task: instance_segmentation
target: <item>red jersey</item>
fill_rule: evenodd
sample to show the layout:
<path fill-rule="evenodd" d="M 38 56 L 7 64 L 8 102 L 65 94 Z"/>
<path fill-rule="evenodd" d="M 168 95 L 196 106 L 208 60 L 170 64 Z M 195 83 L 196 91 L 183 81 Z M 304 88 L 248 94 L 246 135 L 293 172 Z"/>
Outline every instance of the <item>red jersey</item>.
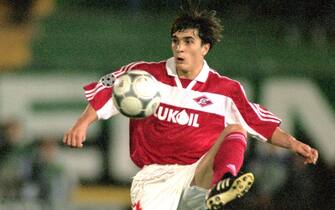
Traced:
<path fill-rule="evenodd" d="M 112 81 L 116 78 L 128 71 L 136 69 L 145 70 L 151 74 L 157 79 L 161 97 L 161 102 L 155 114 L 144 119 L 130 119 L 130 150 L 131 158 L 136 165 L 140 167 L 151 164 L 191 164 L 195 162 L 209 150 L 225 127 L 229 124 L 239 124 L 243 126 L 249 134 L 256 136 L 265 141 L 271 137 L 274 131 L 281 121 L 269 111 L 257 104 L 249 102 L 240 83 L 222 75 L 209 68 L 205 60 L 202 70 L 194 80 L 179 79 L 175 68 L 174 57 L 164 61 L 152 63 L 144 62 L 135 62 L 122 67 L 116 71 L 103 77 L 104 81 L 109 80 L 111 83 L 107 84 L 101 80 L 90 84 L 84 87 L 86 97 L 91 105 L 96 111 L 99 119 L 107 119 L 120 112 L 114 106 L 111 98 L 112 94 Z"/>

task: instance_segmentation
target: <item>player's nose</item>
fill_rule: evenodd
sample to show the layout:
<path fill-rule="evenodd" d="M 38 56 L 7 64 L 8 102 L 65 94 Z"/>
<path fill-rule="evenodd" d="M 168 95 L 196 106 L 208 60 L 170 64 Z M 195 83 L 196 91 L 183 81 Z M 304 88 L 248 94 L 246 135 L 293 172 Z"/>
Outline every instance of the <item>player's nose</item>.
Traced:
<path fill-rule="evenodd" d="M 180 43 L 176 45 L 176 51 L 179 52 L 183 52 L 184 51 L 184 47 L 183 44 Z"/>

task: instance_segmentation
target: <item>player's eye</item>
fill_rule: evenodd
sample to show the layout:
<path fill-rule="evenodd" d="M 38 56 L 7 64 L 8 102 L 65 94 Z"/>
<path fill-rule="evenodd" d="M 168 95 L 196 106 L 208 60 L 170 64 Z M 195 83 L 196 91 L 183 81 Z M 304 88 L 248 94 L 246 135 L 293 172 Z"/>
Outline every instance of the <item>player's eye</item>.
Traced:
<path fill-rule="evenodd" d="M 186 42 L 185 43 L 188 45 L 193 43 L 193 40 L 192 39 L 188 39 L 184 41 Z"/>

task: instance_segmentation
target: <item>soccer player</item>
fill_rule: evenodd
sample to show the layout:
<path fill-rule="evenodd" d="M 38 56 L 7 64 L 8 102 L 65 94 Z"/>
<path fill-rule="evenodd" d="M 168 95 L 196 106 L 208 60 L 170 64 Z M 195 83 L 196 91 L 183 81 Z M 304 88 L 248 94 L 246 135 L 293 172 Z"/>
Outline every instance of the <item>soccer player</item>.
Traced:
<path fill-rule="evenodd" d="M 243 195 L 249 190 L 254 180 L 252 173 L 241 173 L 240 169 L 242 165 L 247 144 L 247 134 L 257 137 L 264 141 L 290 150 L 303 157 L 306 164 L 315 164 L 318 158 L 317 150 L 299 141 L 279 127 L 281 120 L 263 107 L 248 100 L 240 83 L 222 75 L 210 68 L 205 60 L 205 56 L 216 43 L 220 41 L 222 28 L 219 19 L 215 16 L 215 12 L 191 10 L 185 11 L 176 18 L 171 27 L 171 46 L 173 57 L 159 62 L 135 62 L 124 66 L 112 73 L 104 76 L 97 82 L 91 83 L 84 87 L 86 97 L 89 103 L 83 113 L 64 136 L 63 140 L 68 146 L 81 148 L 85 139 L 87 130 L 90 124 L 98 119 L 107 119 L 119 113 L 112 101 L 113 82 L 121 75 L 135 69 L 145 70 L 151 74 L 157 79 L 162 101 L 155 114 L 144 119 L 130 119 L 130 153 L 132 161 L 141 169 L 133 179 L 131 190 L 131 198 L 134 210 L 173 210 L 222 209 L 225 204 Z"/>

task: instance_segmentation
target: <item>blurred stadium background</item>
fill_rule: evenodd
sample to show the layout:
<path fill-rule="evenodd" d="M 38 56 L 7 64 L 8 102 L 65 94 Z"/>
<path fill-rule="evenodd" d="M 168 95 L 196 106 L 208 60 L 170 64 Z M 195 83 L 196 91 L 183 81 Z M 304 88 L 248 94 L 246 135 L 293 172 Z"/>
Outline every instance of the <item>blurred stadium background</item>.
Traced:
<path fill-rule="evenodd" d="M 69 128 L 85 107 L 82 86 L 123 65 L 138 60 L 159 61 L 171 56 L 169 31 L 172 20 L 179 8 L 180 1 L 164 0 L 0 0 L 0 200 L 0 210 L 24 209 L 123 210 L 130 209 L 129 189 L 131 178 L 138 170 L 129 160 L 126 119 L 121 116 L 108 121 L 98 123 L 90 129 L 86 145 L 83 149 L 67 149 L 61 142 L 63 133 Z M 254 172 L 256 176 L 255 186 L 245 198 L 228 206 L 227 209 L 261 209 L 330 210 L 335 209 L 335 117 L 335 0 L 314 1 L 310 0 L 237 1 L 227 0 L 203 0 L 200 7 L 217 10 L 225 28 L 222 43 L 218 44 L 208 56 L 207 60 L 213 68 L 221 70 L 224 74 L 242 81 L 251 100 L 263 104 L 284 119 L 282 126 L 320 151 L 320 160 L 316 166 L 304 166 L 298 156 L 251 139 L 244 168 Z"/>

